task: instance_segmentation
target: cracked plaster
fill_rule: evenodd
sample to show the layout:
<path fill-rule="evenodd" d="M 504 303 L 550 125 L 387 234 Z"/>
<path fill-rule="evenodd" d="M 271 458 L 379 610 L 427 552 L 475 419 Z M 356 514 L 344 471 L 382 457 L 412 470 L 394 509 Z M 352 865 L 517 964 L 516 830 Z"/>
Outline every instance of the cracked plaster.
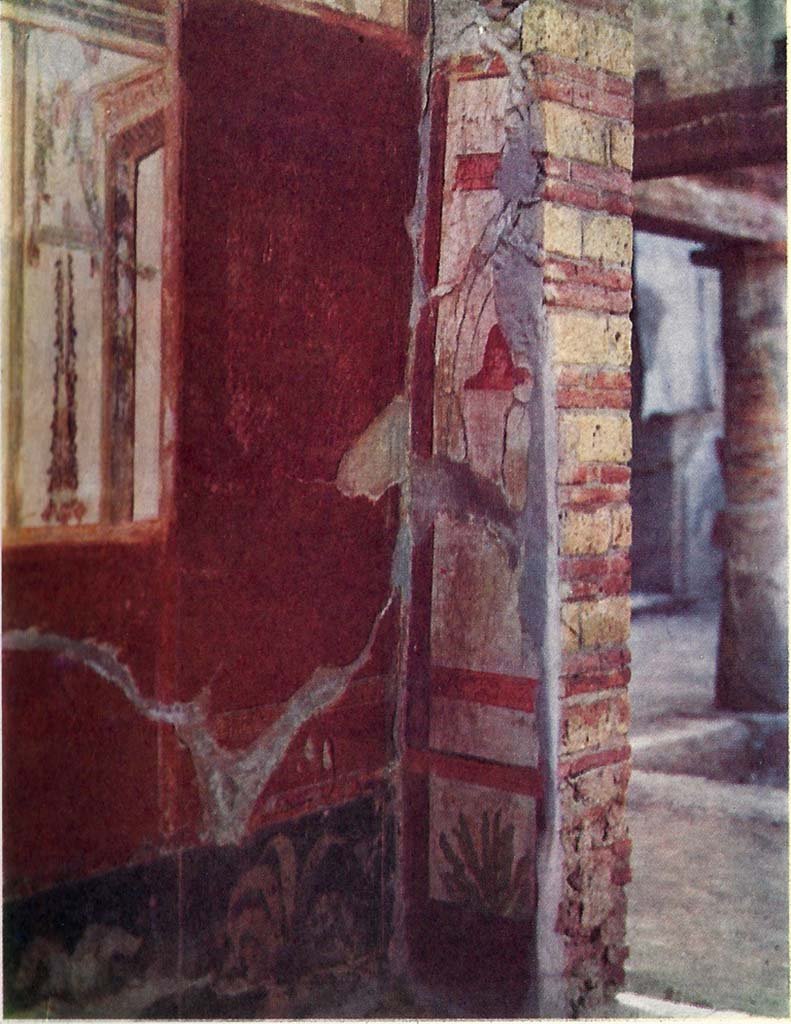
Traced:
<path fill-rule="evenodd" d="M 410 320 L 412 335 L 407 363 L 406 388 L 409 394 L 415 370 L 415 331 L 429 302 L 460 311 L 459 322 L 474 314 L 483 332 L 499 321 L 515 366 L 529 371 L 534 386 L 516 388 L 501 412 L 503 442 L 496 468 L 480 461 L 469 441 L 471 403 L 464 406 L 463 382 L 479 368 L 463 358 L 463 339 L 458 331 L 449 370 L 440 368 L 438 385 L 456 398 L 437 408 L 447 447 L 430 460 L 406 457 L 412 416 L 407 400 L 400 395 L 373 421 L 342 459 L 335 482 L 342 494 L 377 500 L 392 484 L 400 484 L 402 525 L 393 556 L 393 587 L 359 655 L 347 666 L 318 668 L 289 700 L 284 714 L 244 751 L 233 753 L 220 747 L 209 730 L 202 696 L 187 704 L 161 704 L 142 697 L 129 671 L 110 647 L 32 630 L 8 632 L 4 638 L 5 649 L 50 651 L 87 665 L 121 690 L 147 719 L 172 724 L 192 756 L 201 791 L 207 835 L 220 843 L 240 842 L 255 801 L 300 727 L 339 698 L 370 655 L 381 621 L 401 591 L 403 617 L 410 592 L 411 548 L 442 513 L 467 522 L 478 520 L 504 552 L 513 587 L 516 657 L 533 659 L 538 646 L 543 681 L 537 710 L 547 827 L 539 841 L 539 870 L 543 879 L 539 895 L 539 970 L 546 973 L 560 962 L 553 922 L 559 895 L 561 855 L 557 835 L 557 684 L 559 660 L 555 519 L 549 467 L 556 461 L 551 383 L 542 300 L 540 170 L 534 153 L 544 147 L 537 106 L 533 104 L 520 50 L 521 6 L 499 21 L 471 0 L 443 0 L 434 5 L 422 73 L 425 101 L 419 128 L 421 155 L 415 203 L 406 226 L 412 241 L 415 267 Z M 439 286 L 432 291 L 422 274 L 423 229 L 427 204 L 431 122 L 430 83 L 437 70 L 463 54 L 501 58 L 507 70 L 500 169 L 470 256 L 460 268 L 456 257 L 445 262 Z M 538 998 L 545 1011 L 552 996 L 542 992 Z"/>
<path fill-rule="evenodd" d="M 414 331 L 429 301 L 439 302 L 439 332 L 445 307 L 461 308 L 460 322 L 472 314 L 485 337 L 495 320 L 499 322 L 515 367 L 528 370 L 534 386 L 515 393 L 505 412 L 500 473 L 480 464 L 463 465 L 470 451 L 462 384 L 481 366 L 463 366 L 460 333 L 448 368 L 437 365 L 437 389 L 435 456 L 428 465 L 412 459 L 402 485 L 402 520 L 407 526 L 406 548 L 412 544 L 422 516 L 428 524 L 443 508 L 457 519 L 460 506 L 466 510 L 461 518 L 480 517 L 510 551 L 510 572 L 517 590 L 517 608 L 523 659 L 532 660 L 534 645 L 539 651 L 541 683 L 537 711 L 541 766 L 545 782 L 544 816 L 547 824 L 539 838 L 538 865 L 542 881 L 537 912 L 538 986 L 536 1002 L 542 1013 L 563 1012 L 565 985 L 556 972 L 564 960 L 562 940 L 554 928 L 562 891 L 562 850 L 560 845 L 557 767 L 560 646 L 556 515 L 552 468 L 557 463 L 552 378 L 543 308 L 541 173 L 535 153 L 544 149 L 540 113 L 532 98 L 520 45 L 521 5 L 508 15 L 498 8 L 494 17 L 477 3 L 447 0 L 434 4 L 423 69 L 425 104 L 420 127 L 421 165 L 417 196 L 410 227 L 416 257 L 411 322 Z M 504 131 L 496 147 L 502 154 L 495 195 L 487 201 L 472 251 L 463 267 L 445 257 L 437 288 L 431 291 L 422 276 L 420 225 L 425 221 L 430 137 L 430 85 L 433 74 L 465 54 L 501 59 L 506 68 Z M 451 502 L 440 486 L 440 470 L 464 492 L 464 500 Z M 474 491 L 487 487 L 498 493 L 498 502 L 473 501 Z M 414 365 L 414 334 L 407 381 L 409 388 Z M 467 135 L 480 128 L 467 124 Z"/>
<path fill-rule="evenodd" d="M 393 590 L 376 616 L 365 644 L 355 659 L 345 666 L 319 666 L 287 702 L 284 712 L 243 751 L 230 751 L 220 746 L 210 730 L 206 710 L 208 688 L 204 689 L 195 701 L 163 703 L 142 696 L 134 677 L 112 647 L 88 640 L 75 640 L 58 634 L 42 633 L 35 629 L 6 631 L 3 635 L 3 649 L 10 651 L 49 652 L 89 668 L 120 690 L 140 713 L 150 721 L 171 725 L 191 756 L 199 787 L 204 818 L 204 836 L 221 845 L 241 842 L 256 800 L 280 763 L 300 728 L 339 699 L 370 657 L 382 621 L 395 599 L 397 593 Z"/>

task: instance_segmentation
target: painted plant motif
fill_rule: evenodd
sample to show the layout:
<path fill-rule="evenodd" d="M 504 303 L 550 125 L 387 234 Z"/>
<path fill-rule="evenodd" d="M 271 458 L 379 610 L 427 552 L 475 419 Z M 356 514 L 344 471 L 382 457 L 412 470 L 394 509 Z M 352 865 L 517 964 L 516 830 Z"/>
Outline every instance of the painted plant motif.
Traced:
<path fill-rule="evenodd" d="M 476 842 L 467 819 L 463 813 L 459 813 L 457 826 L 452 830 L 455 846 L 444 832 L 440 834 L 439 843 L 447 865 L 441 876 L 449 897 L 486 916 L 523 917 L 532 903 L 531 892 L 533 881 L 532 862 L 528 853 L 515 860 L 514 825 L 501 823 L 501 811 L 497 809 L 490 821 L 489 811 L 483 811 L 479 832 L 479 846 Z"/>
<path fill-rule="evenodd" d="M 85 513 L 85 506 L 77 497 L 78 484 L 76 386 L 76 330 L 74 316 L 74 280 L 72 255 L 68 254 L 67 263 L 64 304 L 64 288 L 63 260 L 56 260 L 55 298 L 55 370 L 53 380 L 53 412 L 51 424 L 51 458 L 48 474 L 48 502 L 42 514 L 43 519 L 48 522 L 54 520 L 65 525 L 73 519 L 79 522 Z"/>
<path fill-rule="evenodd" d="M 34 110 L 32 138 L 33 144 L 33 188 L 30 226 L 27 242 L 27 260 L 30 266 L 39 266 L 41 244 L 64 244 L 70 248 L 85 249 L 91 252 L 91 274 L 95 272 L 101 248 L 104 216 L 98 190 L 98 157 L 94 151 L 98 143 L 93 136 L 92 94 L 75 95 L 70 83 L 61 83 L 52 95 L 44 94 L 40 81 L 37 87 Z M 57 216 L 57 203 L 48 182 L 50 166 L 59 162 L 76 169 L 80 191 L 77 206 L 84 207 L 84 215 L 80 215 L 70 198 L 63 198 L 58 225 L 42 225 L 42 212 L 46 206 Z"/>
<path fill-rule="evenodd" d="M 230 893 L 225 926 L 226 954 L 215 986 L 224 995 L 265 988 L 273 1010 L 287 997 L 286 989 L 296 967 L 306 971 L 347 967 L 363 955 L 370 944 L 361 890 L 365 888 L 365 870 L 344 838 L 327 832 L 314 843 L 300 865 L 292 839 L 281 833 L 267 843 L 257 864 L 244 872 Z"/>
<path fill-rule="evenodd" d="M 50 203 L 50 197 L 47 185 L 48 165 L 52 160 L 54 141 L 54 133 L 52 125 L 52 101 L 45 101 L 39 80 L 36 93 L 33 120 L 33 178 L 35 186 L 31 227 L 28 235 L 27 254 L 28 262 L 35 267 L 39 264 L 40 252 L 37 240 L 40 228 L 41 212 L 42 203 Z"/>
<path fill-rule="evenodd" d="M 89 251 L 91 255 L 91 274 L 97 269 L 102 243 L 104 216 L 98 183 L 101 169 L 102 134 L 95 130 L 94 118 L 95 86 L 90 83 L 100 62 L 101 51 L 95 46 L 81 44 L 78 58 L 74 52 L 65 53 L 36 36 L 34 44 L 35 61 L 38 68 L 32 130 L 33 166 L 30 223 L 27 240 L 27 259 L 30 266 L 39 266 L 41 244 L 55 244 Z M 63 192 L 62 175 L 66 167 L 76 171 L 76 189 L 67 194 Z M 52 68 L 63 68 L 53 80 Z"/>

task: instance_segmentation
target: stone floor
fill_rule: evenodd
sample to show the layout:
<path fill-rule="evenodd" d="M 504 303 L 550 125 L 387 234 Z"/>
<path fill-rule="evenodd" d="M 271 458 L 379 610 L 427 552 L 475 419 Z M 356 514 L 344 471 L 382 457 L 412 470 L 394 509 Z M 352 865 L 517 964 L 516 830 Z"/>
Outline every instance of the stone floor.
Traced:
<path fill-rule="evenodd" d="M 787 723 L 783 716 L 729 715 L 712 706 L 718 615 L 715 606 L 700 607 L 638 610 L 633 622 L 632 735 L 635 768 L 629 798 L 633 878 L 629 887 L 627 991 L 674 1002 L 758 1015 L 788 1017 L 788 870 Z"/>

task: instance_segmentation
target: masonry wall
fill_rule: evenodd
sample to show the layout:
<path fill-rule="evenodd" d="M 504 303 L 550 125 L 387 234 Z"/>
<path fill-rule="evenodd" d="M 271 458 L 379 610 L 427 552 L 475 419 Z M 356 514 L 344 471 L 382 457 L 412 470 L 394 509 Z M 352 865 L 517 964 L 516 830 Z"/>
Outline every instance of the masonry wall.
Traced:
<path fill-rule="evenodd" d="M 629 838 L 624 816 L 629 769 L 628 725 L 630 544 L 629 463 L 631 449 L 630 398 L 631 279 L 632 37 L 629 3 L 539 4 L 526 11 L 525 50 L 533 49 L 531 82 L 541 102 L 546 138 L 544 202 L 544 293 L 555 390 L 557 461 L 554 476 L 557 507 L 561 637 L 559 689 L 560 733 L 558 753 L 559 823 L 562 852 L 562 883 L 556 928 L 562 937 L 565 960 L 563 998 L 566 1010 L 578 1014 L 622 983 L 625 956 L 625 884 L 629 879 Z"/>
<path fill-rule="evenodd" d="M 138 545 L 17 552 L 9 662 L 29 688 L 24 719 L 15 726 L 43 803 L 36 817 L 21 803 L 30 879 L 5 910 L 12 940 L 6 966 L 17 1005 L 164 1015 L 291 1015 L 328 1007 L 351 1016 L 368 1013 L 383 987 L 402 981 L 419 1004 L 445 1014 L 569 1016 L 598 1006 L 622 980 L 629 843 L 624 818 L 628 747 L 631 56 L 629 6 L 619 0 L 540 0 L 512 13 L 441 5 L 423 46 L 396 29 L 236 3 L 195 0 L 179 27 L 177 88 L 169 118 L 171 212 L 176 215 L 164 306 L 167 346 L 163 448 L 173 472 L 164 526 Z M 63 796 L 107 759 L 95 800 L 87 793 L 74 829 L 37 852 L 32 829 L 51 810 L 44 780 L 64 767 Z M 103 736 L 98 747 L 62 709 L 77 686 Z M 56 694 L 45 742 L 34 695 L 38 677 Z M 45 565 L 74 567 L 62 599 L 51 600 Z M 135 603 L 112 589 L 126 558 L 136 563 Z"/>
<path fill-rule="evenodd" d="M 429 608 L 409 640 L 423 650 L 407 680 L 410 710 L 406 747 L 404 876 L 407 955 L 424 1000 L 479 1013 L 566 1015 L 583 1013 L 613 993 L 623 976 L 629 843 L 625 822 L 625 795 L 629 772 L 628 721 L 630 366 L 631 250 L 631 26 L 628 5 L 541 2 L 524 9 L 518 33 L 471 14 L 471 36 L 439 19 L 437 53 L 449 56 L 434 75 L 430 181 L 441 177 L 427 221 L 435 226 L 425 328 L 435 370 L 430 442 L 422 441 L 435 489 L 434 532 L 413 581 L 415 602 Z M 486 865 L 505 830 L 509 857 L 490 879 Z M 455 502 L 438 487 L 439 473 L 454 466 Z M 522 855 L 535 865 L 535 883 L 521 877 Z"/>

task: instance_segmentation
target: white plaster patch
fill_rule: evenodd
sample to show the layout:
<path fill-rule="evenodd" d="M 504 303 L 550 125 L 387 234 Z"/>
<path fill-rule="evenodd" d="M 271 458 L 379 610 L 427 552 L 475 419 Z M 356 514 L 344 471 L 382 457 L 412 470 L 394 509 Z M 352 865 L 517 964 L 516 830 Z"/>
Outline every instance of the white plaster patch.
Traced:
<path fill-rule="evenodd" d="M 483 237 L 488 226 L 495 221 L 502 209 L 503 201 L 499 192 L 492 190 L 454 191 L 447 193 L 443 207 L 441 249 L 438 284 L 440 288 L 454 285 L 463 280 L 471 252 Z"/>
<path fill-rule="evenodd" d="M 404 481 L 407 465 L 409 415 L 407 402 L 403 396 L 397 396 L 369 425 L 343 456 L 336 476 L 336 485 L 343 494 L 349 497 L 364 496 L 376 502 L 391 485 Z"/>
<path fill-rule="evenodd" d="M 473 472 L 488 479 L 500 486 L 503 482 L 503 450 L 507 415 L 513 401 L 511 392 L 495 391 L 463 391 L 461 395 L 461 403 L 467 440 L 467 458 Z"/>
<path fill-rule="evenodd" d="M 505 76 L 452 81 L 449 89 L 446 158 L 446 182 L 452 182 L 456 159 L 460 154 L 500 152 L 505 144 L 505 113 L 508 97 L 509 79 Z"/>

